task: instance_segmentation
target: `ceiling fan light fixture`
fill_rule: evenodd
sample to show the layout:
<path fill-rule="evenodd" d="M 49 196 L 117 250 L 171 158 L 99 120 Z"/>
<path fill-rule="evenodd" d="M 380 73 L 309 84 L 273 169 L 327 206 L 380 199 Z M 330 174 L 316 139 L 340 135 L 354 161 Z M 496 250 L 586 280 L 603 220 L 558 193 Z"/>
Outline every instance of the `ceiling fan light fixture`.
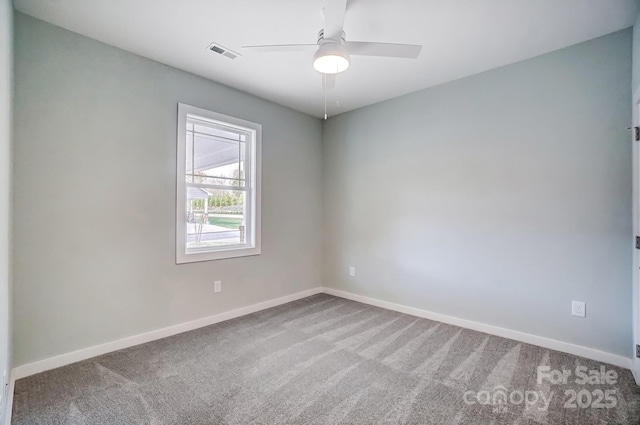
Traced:
<path fill-rule="evenodd" d="M 319 72 L 325 74 L 336 74 L 345 71 L 350 65 L 349 55 L 345 47 L 340 43 L 331 41 L 321 44 L 314 56 L 313 67 Z"/>

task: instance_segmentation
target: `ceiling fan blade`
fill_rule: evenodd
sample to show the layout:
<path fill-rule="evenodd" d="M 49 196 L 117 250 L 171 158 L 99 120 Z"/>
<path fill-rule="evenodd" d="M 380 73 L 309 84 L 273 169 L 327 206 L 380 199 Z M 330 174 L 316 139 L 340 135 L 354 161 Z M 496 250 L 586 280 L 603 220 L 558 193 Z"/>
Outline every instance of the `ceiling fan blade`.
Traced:
<path fill-rule="evenodd" d="M 368 42 L 347 41 L 345 45 L 350 55 L 378 56 L 400 58 L 417 58 L 421 52 L 422 46 L 417 45 L 386 43 Z"/>
<path fill-rule="evenodd" d="M 309 51 L 313 48 L 317 48 L 319 46 L 316 44 L 284 44 L 282 45 L 260 45 L 242 46 L 242 49 L 250 49 L 256 52 L 264 53 L 281 52 Z"/>
<path fill-rule="evenodd" d="M 347 0 L 325 0 L 324 17 L 325 15 L 324 28 L 324 38 L 333 40 L 340 41 L 343 31 Z"/>
<path fill-rule="evenodd" d="M 336 78 L 336 74 L 323 74 L 323 89 L 330 90 L 331 90 L 335 88 Z"/>

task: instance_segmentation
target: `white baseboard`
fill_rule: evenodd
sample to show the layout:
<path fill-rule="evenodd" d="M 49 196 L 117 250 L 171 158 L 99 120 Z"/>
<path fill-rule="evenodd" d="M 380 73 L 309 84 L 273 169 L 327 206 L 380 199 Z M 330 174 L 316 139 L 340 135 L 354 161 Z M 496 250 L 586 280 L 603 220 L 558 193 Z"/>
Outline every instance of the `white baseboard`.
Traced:
<path fill-rule="evenodd" d="M 411 315 L 445 323 L 510 339 L 554 350 L 571 354 L 606 363 L 627 369 L 631 369 L 633 359 L 622 356 L 586 347 L 539 336 L 468 320 L 393 303 L 363 296 L 331 288 L 324 288 L 325 293 L 339 297 Z"/>
<path fill-rule="evenodd" d="M 374 306 L 482 332 L 575 355 L 610 364 L 631 370 L 636 381 L 640 386 L 640 371 L 632 370 L 632 359 L 590 348 L 517 331 L 481 323 L 393 303 L 330 288 L 317 287 L 312 289 L 196 320 L 94 346 L 16 367 L 11 372 L 7 401 L 6 425 L 10 425 L 15 381 L 22 378 L 111 352 L 160 339 L 246 315 L 320 293 L 324 293 Z"/>
<path fill-rule="evenodd" d="M 325 293 L 335 296 L 415 316 L 437 321 L 555 350 L 630 369 L 636 381 L 640 386 L 640 371 L 632 370 L 632 359 L 590 348 L 504 328 L 494 326 L 420 309 L 380 300 L 330 288 L 319 287 L 208 317 L 91 347 L 16 367 L 11 373 L 7 398 L 6 425 L 11 425 L 11 418 L 15 381 L 22 378 L 100 355 L 196 329 L 249 314 L 321 293 Z"/>
<path fill-rule="evenodd" d="M 308 290 L 270 300 L 196 320 L 164 328 L 75 351 L 16 367 L 12 372 L 12 379 L 15 380 L 84 360 L 100 355 L 182 333 L 246 315 L 321 293 L 324 288 L 318 287 Z"/>
<path fill-rule="evenodd" d="M 14 393 L 15 383 L 15 379 L 12 372 L 10 373 L 9 386 L 7 394 L 6 404 L 5 419 L 5 425 L 11 425 L 13 399 Z"/>
<path fill-rule="evenodd" d="M 11 374 L 11 385 L 9 399 L 13 394 L 13 384 L 15 380 L 111 352 L 171 336 L 242 316 L 321 293 L 325 293 L 339 297 L 411 315 L 441 322 L 559 351 L 583 357 L 628 369 L 632 369 L 632 359 L 618 355 L 590 348 L 535 335 L 481 323 L 380 300 L 330 288 L 317 287 L 312 289 L 204 318 L 189 322 L 133 336 L 91 347 L 60 355 L 14 368 Z M 632 370 L 635 378 L 640 378 L 640 374 Z"/>

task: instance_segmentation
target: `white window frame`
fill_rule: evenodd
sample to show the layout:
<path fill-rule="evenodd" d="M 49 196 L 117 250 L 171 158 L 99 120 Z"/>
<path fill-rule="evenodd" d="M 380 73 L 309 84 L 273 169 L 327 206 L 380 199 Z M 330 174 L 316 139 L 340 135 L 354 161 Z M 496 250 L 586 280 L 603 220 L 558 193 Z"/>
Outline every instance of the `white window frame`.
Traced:
<path fill-rule="evenodd" d="M 262 126 L 252 122 L 188 105 L 179 103 L 178 108 L 177 133 L 176 205 L 176 264 L 225 259 L 256 255 L 261 254 L 261 138 Z M 246 190 L 246 244 L 203 248 L 193 252 L 186 253 L 186 244 L 187 220 L 186 213 L 187 193 L 186 170 L 187 120 L 189 115 L 199 117 L 217 124 L 237 129 L 248 133 L 251 140 L 247 140 L 245 149 L 250 152 L 245 156 L 251 159 L 249 164 L 245 164 Z"/>

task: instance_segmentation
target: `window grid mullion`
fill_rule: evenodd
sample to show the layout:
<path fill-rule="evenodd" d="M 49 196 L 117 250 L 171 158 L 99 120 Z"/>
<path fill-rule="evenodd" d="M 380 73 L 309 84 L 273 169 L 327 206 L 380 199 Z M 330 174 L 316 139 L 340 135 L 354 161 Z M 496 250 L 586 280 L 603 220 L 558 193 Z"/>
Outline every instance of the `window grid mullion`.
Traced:
<path fill-rule="evenodd" d="M 219 190 L 238 191 L 249 192 L 250 188 L 245 187 L 233 186 L 219 185 L 215 185 L 199 183 L 192 183 L 186 182 L 186 187 L 207 188 Z"/>
<path fill-rule="evenodd" d="M 186 177 L 197 178 L 214 179 L 229 180 L 233 180 L 243 182 L 245 182 L 245 179 L 243 178 L 221 177 L 223 176 L 212 176 L 196 174 L 188 174 L 187 172 Z"/>

